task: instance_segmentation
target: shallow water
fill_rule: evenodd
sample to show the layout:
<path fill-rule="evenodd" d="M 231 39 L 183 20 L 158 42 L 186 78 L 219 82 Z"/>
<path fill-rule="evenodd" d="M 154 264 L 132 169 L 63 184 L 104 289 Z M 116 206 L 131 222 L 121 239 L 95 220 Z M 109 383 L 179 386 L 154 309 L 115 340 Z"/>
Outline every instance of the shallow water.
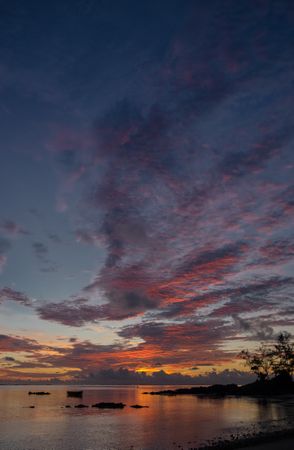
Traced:
<path fill-rule="evenodd" d="M 81 387 L 51 386 L 0 386 L 0 450 L 125 450 L 130 449 L 139 450 L 162 450 L 181 448 L 188 449 L 219 436 L 229 437 L 232 432 L 243 432 L 264 430 L 273 426 L 281 427 L 292 422 L 294 417 L 294 399 L 290 397 L 268 401 L 250 398 L 233 398 L 212 399 L 186 395 L 176 397 L 143 395 L 146 391 L 163 389 L 168 387 L 140 386 L 85 386 Z M 65 404 L 73 405 L 81 403 L 91 405 L 101 401 L 124 402 L 127 406 L 122 410 L 101 410 L 93 408 L 78 409 L 74 408 L 64 409 Z M 84 391 L 83 399 L 67 398 L 66 393 L 67 389 Z M 28 396 L 28 390 L 47 391 L 52 393 L 48 396 Z M 133 404 L 146 405 L 150 408 L 137 409 L 129 408 Z M 27 408 L 34 404 L 34 409 Z"/>

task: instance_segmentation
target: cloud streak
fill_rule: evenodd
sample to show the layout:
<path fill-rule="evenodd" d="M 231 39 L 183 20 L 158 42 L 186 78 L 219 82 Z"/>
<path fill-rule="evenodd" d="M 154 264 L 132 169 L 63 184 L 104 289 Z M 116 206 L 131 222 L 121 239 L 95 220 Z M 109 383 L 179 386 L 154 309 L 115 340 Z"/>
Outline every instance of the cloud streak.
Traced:
<path fill-rule="evenodd" d="M 4 85 L 13 89 L 21 107 L 29 98 L 28 121 L 35 124 L 42 104 L 45 112 L 40 131 L 42 143 L 35 142 L 35 136 L 19 146 L 33 159 L 25 167 L 28 190 L 20 195 L 17 180 L 21 178 L 13 157 L 7 153 L 5 160 L 13 173 L 18 197 L 32 200 L 30 222 L 24 212 L 0 223 L 0 269 L 5 282 L 0 292 L 0 303 L 11 302 L 30 308 L 35 320 L 41 319 L 44 326 L 66 326 L 66 333 L 88 333 L 91 326 L 112 327 L 112 342 L 71 341 L 66 348 L 36 349 L 31 374 L 38 361 L 42 367 L 68 367 L 75 378 L 104 380 L 106 376 L 127 381 L 140 377 L 134 371 L 146 368 L 164 371 L 141 380 L 185 380 L 177 373 L 208 366 L 210 380 L 221 370 L 224 377 L 238 376 L 227 368 L 236 365 L 236 348 L 248 340 L 271 339 L 279 328 L 293 327 L 293 223 L 293 129 L 292 98 L 293 88 L 292 9 L 286 0 L 275 6 L 266 1 L 250 5 L 230 0 L 226 2 L 186 2 L 167 6 L 163 1 L 147 18 L 137 10 L 136 28 L 128 7 L 114 11 L 107 5 L 94 7 L 98 17 L 83 16 L 80 25 L 85 32 L 73 35 L 75 20 L 69 13 L 67 30 L 57 27 L 53 36 L 49 35 L 47 52 L 37 46 L 27 64 L 38 54 L 47 55 L 36 70 L 20 67 L 16 74 L 10 67 L 10 61 L 21 59 L 12 54 L 3 65 Z M 28 248 L 32 262 L 39 269 L 38 278 L 19 267 Z M 31 363 L 16 356 L 21 368 Z M 49 45 L 62 41 L 62 51 Z M 15 259 L 6 267 L 8 251 Z M 4 217 L 11 217 L 12 199 Z M 16 198 L 12 186 L 6 198 Z M 32 348 L 36 344 L 25 341 L 23 345 Z M 44 192 L 41 202 L 36 187 Z M 11 338 L 11 349 L 18 347 Z M 18 223 L 28 224 L 29 231 Z"/>

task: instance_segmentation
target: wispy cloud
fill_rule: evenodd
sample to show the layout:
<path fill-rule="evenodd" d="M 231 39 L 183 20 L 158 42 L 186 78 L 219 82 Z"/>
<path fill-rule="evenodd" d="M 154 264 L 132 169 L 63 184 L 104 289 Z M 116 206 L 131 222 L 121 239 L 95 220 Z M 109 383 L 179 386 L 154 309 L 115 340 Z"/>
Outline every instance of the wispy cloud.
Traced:
<path fill-rule="evenodd" d="M 3 220 L 0 224 L 0 233 L 2 233 L 6 235 L 11 238 L 15 238 L 21 236 L 29 235 L 31 233 L 24 228 L 20 225 L 11 220 Z"/>
<path fill-rule="evenodd" d="M 40 219 L 42 206 L 42 228 L 30 244 L 43 279 L 70 259 L 77 278 L 77 260 L 84 266 L 84 254 L 94 255 L 89 280 L 84 277 L 77 289 L 68 283 L 64 267 L 56 285 L 66 294 L 47 296 L 48 289 L 35 301 L 22 292 L 8 288 L 1 289 L 1 300 L 11 300 L 31 308 L 37 318 L 82 330 L 91 323 L 104 323 L 113 326 L 118 340 L 109 345 L 72 341 L 67 348 L 46 356 L 41 348 L 36 358 L 40 363 L 82 371 L 81 376 L 104 380 L 102 369 L 110 370 L 109 376 L 119 379 L 138 379 L 132 371 L 142 366 L 178 371 L 188 367 L 221 367 L 235 360 L 235 343 L 239 340 L 271 339 L 279 327 L 292 327 L 293 266 L 293 143 L 292 84 L 293 60 L 291 15 L 286 0 L 277 7 L 261 2 L 251 5 L 229 0 L 225 2 L 186 2 L 173 18 L 161 3 L 162 13 L 151 16 L 157 25 L 152 33 L 146 32 L 146 17 L 138 15 L 139 26 L 134 27 L 127 7 L 114 11 L 107 6 L 91 22 L 92 31 L 79 38 L 58 28 L 36 70 L 21 67 L 15 71 L 7 60 L 3 67 L 4 85 L 23 97 L 35 100 L 39 119 L 39 103 L 46 106 L 43 144 L 27 146 L 47 150 L 29 151 L 40 164 L 44 175 L 52 171 L 50 192 L 45 178 L 46 203 L 30 209 L 36 223 L 36 208 Z M 11 220 L 3 220 L 0 225 L 0 270 L 5 266 L 9 250 L 26 252 L 13 238 L 28 234 L 27 229 Z M 107 49 L 100 47 L 100 19 L 114 28 Z M 55 39 L 62 43 L 63 51 L 49 47 Z M 96 36 L 97 48 L 93 57 L 92 36 Z M 163 372 L 152 379 L 171 379 Z M 34 165 L 30 170 L 34 177 L 38 170 Z M 129 370 L 117 373 L 119 366 Z M 230 379 L 231 371 L 221 374 Z M 83 12 L 86 24 L 90 16 Z M 10 60 L 20 60 L 12 54 Z"/>
<path fill-rule="evenodd" d="M 32 305 L 32 301 L 28 296 L 21 292 L 20 292 L 8 287 L 3 287 L 5 288 L 0 289 L 0 303 L 5 300 L 18 302 L 24 305 L 25 306 L 30 306 Z"/>
<path fill-rule="evenodd" d="M 7 257 L 5 255 L 1 255 L 0 253 L 0 273 L 2 272 L 5 266 L 7 261 Z"/>
<path fill-rule="evenodd" d="M 11 249 L 11 244 L 9 240 L 5 238 L 0 237 L 0 274 L 4 269 L 6 265 L 7 261 L 7 257 L 6 253 Z"/>

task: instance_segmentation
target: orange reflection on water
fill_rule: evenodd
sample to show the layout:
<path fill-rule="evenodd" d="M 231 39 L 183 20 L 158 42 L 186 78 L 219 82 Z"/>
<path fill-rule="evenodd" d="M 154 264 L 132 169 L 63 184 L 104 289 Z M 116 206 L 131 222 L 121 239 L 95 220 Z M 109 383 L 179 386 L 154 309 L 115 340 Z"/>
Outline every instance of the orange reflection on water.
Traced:
<path fill-rule="evenodd" d="M 137 448 L 147 449 L 156 448 L 172 448 L 172 441 L 188 447 L 188 442 L 196 444 L 224 433 L 234 432 L 238 428 L 251 427 L 261 422 L 266 423 L 270 421 L 283 419 L 291 412 L 281 404 L 270 402 L 261 402 L 256 399 L 230 398 L 216 399 L 192 396 L 168 396 L 146 395 L 144 391 L 157 390 L 163 388 L 152 386 L 86 386 L 82 387 L 50 386 L 15 386 L 7 387 L 1 386 L 0 391 L 0 429 L 1 443 L 11 442 L 11 447 L 3 446 L 3 448 L 22 448 L 18 446 L 13 447 L 13 443 L 22 443 L 23 447 L 38 450 L 41 438 L 45 448 L 81 450 L 87 448 L 98 449 L 113 448 L 126 449 L 133 445 Z M 121 410 L 99 410 L 90 406 L 101 401 L 126 403 L 126 407 Z M 66 393 L 67 389 L 84 389 L 83 399 L 67 398 Z M 28 390 L 43 390 L 52 392 L 50 396 L 28 396 Z M 74 408 L 80 402 L 90 407 L 82 409 Z M 147 407 L 140 409 L 131 408 L 135 403 Z M 68 404 L 72 408 L 64 408 Z M 32 410 L 29 406 L 35 406 Z"/>

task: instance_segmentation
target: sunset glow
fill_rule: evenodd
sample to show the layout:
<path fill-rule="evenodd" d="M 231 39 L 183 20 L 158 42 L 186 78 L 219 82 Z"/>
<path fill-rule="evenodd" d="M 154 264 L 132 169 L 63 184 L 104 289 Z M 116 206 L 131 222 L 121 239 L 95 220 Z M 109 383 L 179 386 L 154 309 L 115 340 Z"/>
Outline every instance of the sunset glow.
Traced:
<path fill-rule="evenodd" d="M 237 354 L 244 348 L 252 349 L 261 342 L 272 342 L 280 331 L 294 332 L 293 303 L 294 208 L 293 169 L 293 39 L 294 9 L 288 1 L 273 2 L 213 1 L 185 1 L 147 2 L 90 2 L 67 1 L 57 2 L 6 2 L 0 29 L 3 50 L 0 63 L 1 104 L 0 205 L 0 383 L 46 381 L 50 382 L 134 384 L 147 383 L 204 384 L 214 382 L 245 382 L 252 379 Z"/>

